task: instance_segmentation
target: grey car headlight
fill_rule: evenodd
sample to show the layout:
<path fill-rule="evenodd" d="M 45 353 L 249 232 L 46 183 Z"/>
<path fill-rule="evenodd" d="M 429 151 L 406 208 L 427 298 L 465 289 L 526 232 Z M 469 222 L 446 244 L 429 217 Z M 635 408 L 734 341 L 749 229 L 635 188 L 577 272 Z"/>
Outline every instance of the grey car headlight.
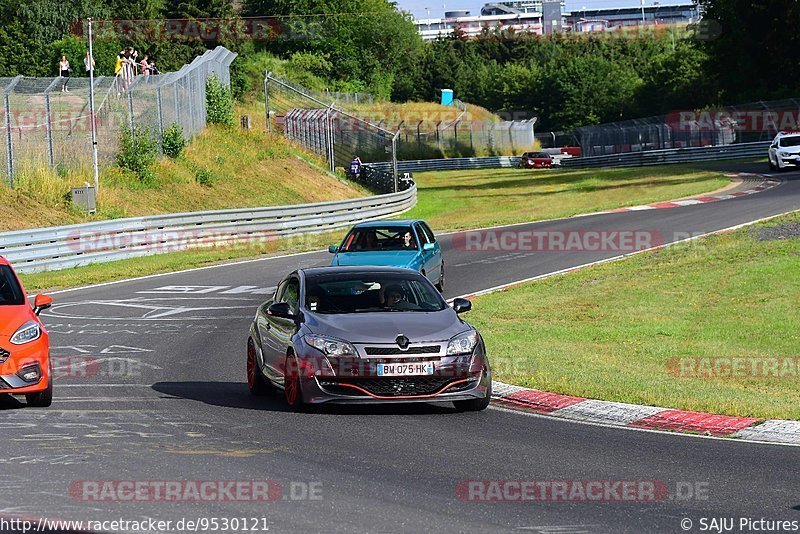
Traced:
<path fill-rule="evenodd" d="M 20 345 L 34 341 L 41 337 L 41 328 L 38 322 L 34 321 L 29 321 L 20 326 L 10 339 L 10 343 L 16 345 Z"/>
<path fill-rule="evenodd" d="M 452 338 L 449 343 L 447 349 L 447 355 L 454 355 L 471 354 L 478 342 L 478 334 L 476 330 L 471 330 L 458 335 Z"/>
<path fill-rule="evenodd" d="M 333 356 L 337 357 L 346 356 L 357 356 L 357 353 L 353 345 L 345 341 L 334 338 L 318 335 L 310 334 L 303 337 L 304 341 L 310 346 L 322 352 L 327 356 Z"/>

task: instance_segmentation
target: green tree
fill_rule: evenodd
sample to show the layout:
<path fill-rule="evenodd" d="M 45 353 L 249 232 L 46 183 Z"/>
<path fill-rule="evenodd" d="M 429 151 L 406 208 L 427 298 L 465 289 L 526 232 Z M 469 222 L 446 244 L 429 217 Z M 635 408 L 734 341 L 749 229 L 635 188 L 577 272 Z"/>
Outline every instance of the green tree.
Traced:
<path fill-rule="evenodd" d="M 360 81 L 382 96 L 389 96 L 397 75 L 410 66 L 421 51 L 422 42 L 410 17 L 396 9 L 395 4 L 387 0 L 245 0 L 243 13 L 248 16 L 278 16 L 281 35 L 277 41 L 269 44 L 270 49 L 286 54 L 304 51 L 327 55 L 334 66 L 333 76 L 340 80 Z"/>
<path fill-rule="evenodd" d="M 555 129 L 568 129 L 583 125 L 620 120 L 628 117 L 635 104 L 634 98 L 642 83 L 636 72 L 628 66 L 600 57 L 587 55 L 574 58 L 570 61 L 560 65 L 550 65 L 547 77 L 543 80 L 542 93 L 542 122 L 545 127 Z"/>
<path fill-rule="evenodd" d="M 800 3 L 796 0 L 699 0 L 704 12 L 704 21 L 697 33 L 697 37 L 705 40 L 705 49 L 709 52 L 710 60 L 707 64 L 708 72 L 715 78 L 724 100 L 730 103 L 745 100 L 757 100 L 786 97 L 796 97 L 800 88 L 800 62 L 797 55 L 800 45 Z"/>

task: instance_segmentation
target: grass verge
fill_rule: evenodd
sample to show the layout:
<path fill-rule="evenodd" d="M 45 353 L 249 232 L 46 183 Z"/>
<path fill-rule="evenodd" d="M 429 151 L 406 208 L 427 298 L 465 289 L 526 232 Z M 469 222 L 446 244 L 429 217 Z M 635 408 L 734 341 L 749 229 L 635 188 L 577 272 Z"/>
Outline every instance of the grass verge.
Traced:
<path fill-rule="evenodd" d="M 153 169 L 155 177 L 151 184 L 143 182 L 136 176 L 114 167 L 105 168 L 100 177 L 97 215 L 85 215 L 71 206 L 68 197 L 70 188 L 91 180 L 91 167 L 80 168 L 60 173 L 44 165 L 22 168 L 13 190 L 6 184 L 0 185 L 0 231 L 25 229 L 135 216 L 192 211 L 283 205 L 352 198 L 369 194 L 362 187 L 337 179 L 323 170 L 325 165 L 286 141 L 282 136 L 266 134 L 255 116 L 255 130 L 230 129 L 212 125 L 191 141 L 182 157 L 176 159 L 160 158 Z"/>
<path fill-rule="evenodd" d="M 797 268 L 800 257 L 800 214 L 796 213 L 758 225 L 583 270 L 479 297 L 469 320 L 483 332 L 492 360 L 496 379 L 545 391 L 616 401 L 752 417 L 800 419 L 800 371 L 790 363 L 799 359 L 800 335 L 800 279 Z M 727 358 L 742 358 L 742 368 L 723 378 Z M 768 358 L 784 358 L 773 374 Z M 762 232 L 785 236 L 766 240 Z"/>
<path fill-rule="evenodd" d="M 719 171 L 678 166 L 660 166 L 647 168 L 568 170 L 485 169 L 478 170 L 417 173 L 415 177 L 419 190 L 419 203 L 409 215 L 428 220 L 435 229 L 465 229 L 555 218 L 673 199 L 709 192 L 728 185 L 730 181 Z"/>

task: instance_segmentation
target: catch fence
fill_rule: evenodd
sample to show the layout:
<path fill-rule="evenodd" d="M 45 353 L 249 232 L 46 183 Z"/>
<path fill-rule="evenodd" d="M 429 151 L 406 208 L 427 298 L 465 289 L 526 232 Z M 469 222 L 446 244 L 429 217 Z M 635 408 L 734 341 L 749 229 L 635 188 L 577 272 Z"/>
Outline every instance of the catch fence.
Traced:
<path fill-rule="evenodd" d="M 62 170 L 88 168 L 92 161 L 91 116 L 89 100 L 90 77 L 52 78 L 34 78 L 19 76 L 14 78 L 0 78 L 0 92 L 3 101 L 0 107 L 0 120 L 3 130 L 1 173 L 13 184 L 14 176 L 24 169 L 44 165 Z M 120 131 L 126 125 L 132 129 L 149 128 L 161 141 L 161 134 L 174 123 L 181 126 L 186 137 L 192 137 L 206 126 L 205 85 L 208 76 L 215 75 L 225 86 L 230 84 L 229 66 L 237 55 L 223 47 L 218 47 L 199 56 L 176 72 L 155 75 L 121 76 L 98 76 L 94 78 L 95 106 L 95 123 L 98 145 L 98 159 L 101 165 L 112 163 L 118 150 Z"/>
<path fill-rule="evenodd" d="M 585 157 L 659 150 L 724 146 L 771 141 L 779 131 L 800 130 L 800 99 L 786 99 L 774 101 L 761 101 L 714 109 L 676 111 L 663 115 L 577 128 L 574 134 Z"/>

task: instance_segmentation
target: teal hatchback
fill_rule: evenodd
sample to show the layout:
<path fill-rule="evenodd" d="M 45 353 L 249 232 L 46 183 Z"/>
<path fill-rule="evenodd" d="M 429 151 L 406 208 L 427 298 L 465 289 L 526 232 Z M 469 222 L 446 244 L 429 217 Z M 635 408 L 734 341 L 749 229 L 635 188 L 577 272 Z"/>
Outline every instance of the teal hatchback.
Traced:
<path fill-rule="evenodd" d="M 340 246 L 330 246 L 329 251 L 334 255 L 331 266 L 378 266 L 403 267 L 416 270 L 425 276 L 442 292 L 445 284 L 445 268 L 441 248 L 428 224 L 421 220 L 385 220 L 359 223 L 349 231 Z"/>

